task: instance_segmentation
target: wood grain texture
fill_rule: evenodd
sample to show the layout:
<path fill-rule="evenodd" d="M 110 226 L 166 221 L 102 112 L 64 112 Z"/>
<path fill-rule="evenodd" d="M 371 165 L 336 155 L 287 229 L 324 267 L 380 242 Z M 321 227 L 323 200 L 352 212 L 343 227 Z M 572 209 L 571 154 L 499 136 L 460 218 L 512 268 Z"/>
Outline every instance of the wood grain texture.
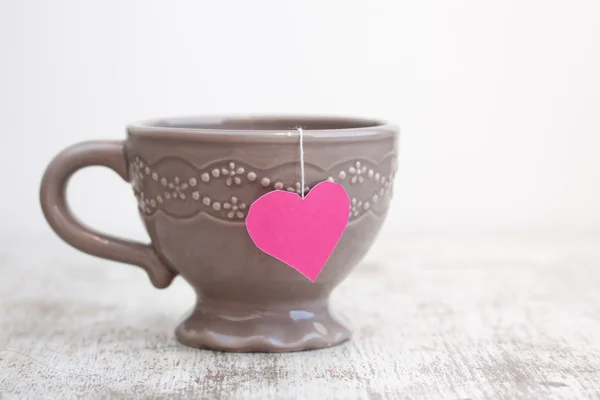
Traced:
<path fill-rule="evenodd" d="M 600 237 L 561 239 L 455 239 L 382 236 L 363 264 L 338 289 L 332 299 L 333 310 L 355 330 L 351 342 L 328 350 L 286 354 L 229 354 L 185 348 L 174 340 L 173 329 L 193 303 L 193 292 L 179 277 L 169 290 L 154 290 L 141 270 L 79 254 L 54 238 L 38 240 L 35 248 L 25 246 L 24 241 L 4 242 L 0 256 L 0 399 L 139 398 L 256 399 L 600 399 Z"/>

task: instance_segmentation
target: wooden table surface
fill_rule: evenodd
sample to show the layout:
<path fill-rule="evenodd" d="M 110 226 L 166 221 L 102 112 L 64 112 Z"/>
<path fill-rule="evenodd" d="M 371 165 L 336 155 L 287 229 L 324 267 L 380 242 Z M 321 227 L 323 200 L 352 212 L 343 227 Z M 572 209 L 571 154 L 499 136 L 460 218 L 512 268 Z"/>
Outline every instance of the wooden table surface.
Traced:
<path fill-rule="evenodd" d="M 600 399 L 600 237 L 540 238 L 512 237 L 451 238 L 447 237 L 403 237 L 390 234 L 380 238 L 368 257 L 332 296 L 332 309 L 355 331 L 351 342 L 327 350 L 281 354 L 231 354 L 186 348 L 176 342 L 172 330 L 194 302 L 192 290 L 180 278 L 167 290 L 154 290 L 141 270 L 80 254 L 53 237 L 3 241 L 0 253 L 0 399 L 136 398 L 251 399 L 535 399 Z"/>

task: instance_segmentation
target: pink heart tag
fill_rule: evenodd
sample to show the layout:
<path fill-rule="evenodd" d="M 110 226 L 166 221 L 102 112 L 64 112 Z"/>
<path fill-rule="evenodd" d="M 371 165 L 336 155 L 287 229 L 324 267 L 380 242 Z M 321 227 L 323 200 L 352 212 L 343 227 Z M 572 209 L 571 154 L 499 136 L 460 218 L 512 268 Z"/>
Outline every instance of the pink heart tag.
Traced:
<path fill-rule="evenodd" d="M 315 185 L 303 200 L 297 193 L 276 190 L 268 193 L 256 200 L 250 207 L 246 221 L 248 233 L 259 249 L 290 266 L 314 282 L 323 268 L 341 237 L 348 223 L 350 214 L 350 200 L 343 186 L 339 184 L 326 181 Z"/>

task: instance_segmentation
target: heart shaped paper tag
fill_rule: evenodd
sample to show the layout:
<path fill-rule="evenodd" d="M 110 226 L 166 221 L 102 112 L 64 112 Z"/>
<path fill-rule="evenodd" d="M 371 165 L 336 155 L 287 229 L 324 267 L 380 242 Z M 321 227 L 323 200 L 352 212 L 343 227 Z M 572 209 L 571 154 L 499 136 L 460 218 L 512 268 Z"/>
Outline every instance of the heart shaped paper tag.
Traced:
<path fill-rule="evenodd" d="M 248 233 L 259 249 L 290 266 L 314 282 L 323 268 L 341 237 L 348 223 L 350 214 L 350 200 L 343 186 L 336 183 L 325 181 L 314 186 L 303 200 L 297 193 L 276 190 L 268 193 L 256 200 L 250 207 L 246 221 Z"/>

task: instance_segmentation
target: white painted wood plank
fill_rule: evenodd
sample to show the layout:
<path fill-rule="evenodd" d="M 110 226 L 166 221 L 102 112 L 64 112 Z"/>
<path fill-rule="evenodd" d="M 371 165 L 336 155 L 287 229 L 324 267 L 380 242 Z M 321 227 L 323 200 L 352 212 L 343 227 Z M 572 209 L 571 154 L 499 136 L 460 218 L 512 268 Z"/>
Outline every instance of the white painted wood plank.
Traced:
<path fill-rule="evenodd" d="M 193 302 L 193 291 L 179 278 L 169 290 L 153 290 L 141 270 L 81 255 L 53 237 L 37 241 L 36 248 L 27 248 L 24 241 L 5 242 L 0 253 L 0 398 L 37 399 L 78 398 L 135 398 L 280 399 L 353 398 L 452 399 L 510 399 L 519 398 L 548 399 L 600 398 L 600 241 L 598 237 L 562 239 L 462 239 L 406 237 L 380 240 L 367 259 L 334 294 L 332 306 L 356 332 L 351 343 L 325 350 L 286 354 L 231 354 L 189 349 L 175 342 L 173 328 Z"/>

